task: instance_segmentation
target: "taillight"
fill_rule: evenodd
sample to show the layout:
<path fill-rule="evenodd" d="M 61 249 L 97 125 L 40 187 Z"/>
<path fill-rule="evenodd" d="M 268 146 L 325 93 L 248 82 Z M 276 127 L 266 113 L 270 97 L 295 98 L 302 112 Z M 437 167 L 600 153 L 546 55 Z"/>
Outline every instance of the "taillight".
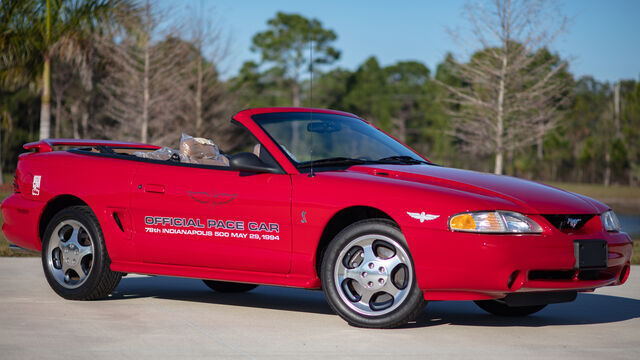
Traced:
<path fill-rule="evenodd" d="M 14 173 L 13 188 L 13 192 L 16 193 L 20 193 L 19 185 L 18 184 L 17 173 Z"/>

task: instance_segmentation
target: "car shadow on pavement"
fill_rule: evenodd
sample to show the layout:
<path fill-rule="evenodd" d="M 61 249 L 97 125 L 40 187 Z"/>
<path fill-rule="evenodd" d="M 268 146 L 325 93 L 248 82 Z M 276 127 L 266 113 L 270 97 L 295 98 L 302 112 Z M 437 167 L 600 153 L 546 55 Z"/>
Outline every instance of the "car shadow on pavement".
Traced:
<path fill-rule="evenodd" d="M 324 297 L 322 291 L 270 286 L 262 286 L 245 293 L 221 293 L 211 290 L 200 280 L 158 276 L 124 277 L 108 300 L 143 298 L 153 298 L 237 306 L 304 312 L 320 314 L 334 314 Z"/>
<path fill-rule="evenodd" d="M 593 293 L 579 294 L 575 302 L 550 305 L 538 313 L 525 317 L 507 317 L 491 315 L 483 311 L 470 301 L 442 301 L 430 302 L 416 320 L 404 328 L 419 328 L 449 324 L 453 325 L 507 327 L 509 326 L 532 327 L 610 323 L 640 318 L 640 300 L 616 296 Z M 123 278 L 109 300 L 122 300 L 142 298 L 150 298 L 215 304 L 303 312 L 330 315 L 334 314 L 321 291 L 269 286 L 261 286 L 249 292 L 232 294 L 212 291 L 199 280 L 157 276 L 135 276 Z"/>
<path fill-rule="evenodd" d="M 431 302 L 417 319 L 415 323 L 409 324 L 408 327 L 421 327 L 433 325 L 449 324 L 454 325 L 504 327 L 510 326 L 529 327 L 536 327 L 566 325 L 595 324 L 618 322 L 633 319 L 640 317 L 640 300 L 623 297 L 592 293 L 581 293 L 574 302 L 549 305 L 539 312 L 529 316 L 521 317 L 509 317 L 492 315 L 483 311 L 471 301 L 461 301 Z"/>

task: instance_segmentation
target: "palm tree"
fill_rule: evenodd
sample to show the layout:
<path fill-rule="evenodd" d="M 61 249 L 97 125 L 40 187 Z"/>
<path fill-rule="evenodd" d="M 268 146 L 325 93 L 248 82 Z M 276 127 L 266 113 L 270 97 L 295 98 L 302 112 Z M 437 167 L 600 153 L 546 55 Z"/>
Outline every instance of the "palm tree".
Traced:
<path fill-rule="evenodd" d="M 35 51 L 25 39 L 29 37 L 35 36 L 35 34 L 30 34 L 36 31 L 33 22 L 35 16 L 33 3 L 29 1 L 13 0 L 3 0 L 0 6 L 0 89 L 7 91 L 13 91 L 24 86 L 37 76 L 37 68 L 42 68 Z"/>
<path fill-rule="evenodd" d="M 111 22 L 120 14 L 136 7 L 133 0 L 3 0 L 0 11 L 0 61 L 0 83 L 5 84 L 14 84 L 29 79 L 38 78 L 42 89 L 41 96 L 40 139 L 50 137 L 51 56 L 60 56 L 67 60 L 72 60 L 78 65 L 85 63 L 83 48 L 89 42 L 85 40 L 89 35 L 99 30 L 101 25 Z"/>

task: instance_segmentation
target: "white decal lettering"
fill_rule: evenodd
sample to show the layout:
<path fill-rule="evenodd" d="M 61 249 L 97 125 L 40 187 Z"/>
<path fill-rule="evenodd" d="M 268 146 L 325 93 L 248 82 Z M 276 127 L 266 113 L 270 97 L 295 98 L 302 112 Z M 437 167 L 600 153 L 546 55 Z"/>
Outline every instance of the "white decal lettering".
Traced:
<path fill-rule="evenodd" d="M 33 178 L 32 191 L 32 195 L 34 196 L 38 196 L 40 195 L 41 177 L 40 175 L 35 175 Z"/>

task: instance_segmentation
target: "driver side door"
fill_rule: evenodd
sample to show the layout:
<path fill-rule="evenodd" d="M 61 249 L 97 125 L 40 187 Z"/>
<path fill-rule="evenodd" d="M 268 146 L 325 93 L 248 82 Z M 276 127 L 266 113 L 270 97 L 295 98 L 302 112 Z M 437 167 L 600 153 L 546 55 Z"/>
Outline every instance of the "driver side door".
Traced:
<path fill-rule="evenodd" d="M 147 263 L 201 267 L 273 273 L 288 273 L 290 268 L 291 248 L 291 180 L 288 174 L 260 174 L 239 172 L 226 167 L 211 167 L 188 164 L 166 164 L 155 162 L 142 162 L 134 178 L 131 205 L 135 232 L 134 239 L 139 259 Z"/>

